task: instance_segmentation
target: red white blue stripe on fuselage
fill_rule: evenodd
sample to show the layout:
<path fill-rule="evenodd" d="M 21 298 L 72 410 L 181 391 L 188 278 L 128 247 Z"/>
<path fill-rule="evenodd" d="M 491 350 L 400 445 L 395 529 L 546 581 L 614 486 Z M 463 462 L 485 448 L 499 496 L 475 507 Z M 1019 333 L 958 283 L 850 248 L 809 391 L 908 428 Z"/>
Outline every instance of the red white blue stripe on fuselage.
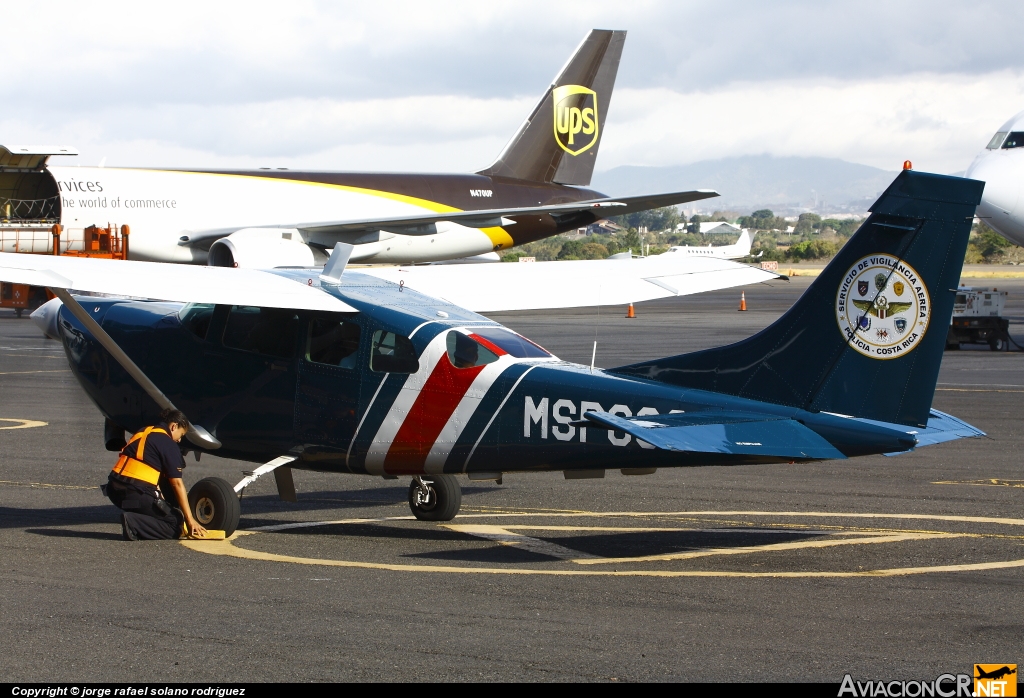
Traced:
<path fill-rule="evenodd" d="M 524 363 L 537 364 L 538 358 L 518 359 L 473 333 L 471 328 L 453 328 L 486 345 L 499 358 L 494 362 L 468 368 L 456 368 L 449 359 L 447 348 L 447 332 L 441 332 L 430 341 L 419 357 L 420 369 L 408 377 L 378 427 L 365 456 L 364 467 L 369 474 L 390 475 L 441 473 L 452 451 L 495 382 L 512 366 Z M 539 361 L 548 362 L 558 361 L 553 357 Z"/>

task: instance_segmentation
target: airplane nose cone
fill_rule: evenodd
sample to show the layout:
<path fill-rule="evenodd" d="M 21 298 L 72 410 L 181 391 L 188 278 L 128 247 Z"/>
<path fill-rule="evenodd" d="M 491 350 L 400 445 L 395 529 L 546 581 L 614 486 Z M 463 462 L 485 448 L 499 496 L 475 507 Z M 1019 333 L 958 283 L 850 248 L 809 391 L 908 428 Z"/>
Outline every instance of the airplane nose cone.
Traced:
<path fill-rule="evenodd" d="M 59 339 L 58 322 L 59 311 L 62 304 L 59 298 L 54 298 L 41 306 L 30 315 L 30 318 L 37 327 L 50 339 Z"/>
<path fill-rule="evenodd" d="M 1005 216 L 1013 214 L 1017 207 L 1020 196 L 1020 179 L 1015 171 L 1011 170 L 1009 162 L 1004 159 L 990 158 L 976 160 L 968 171 L 968 177 L 986 182 L 982 200 L 982 205 Z"/>

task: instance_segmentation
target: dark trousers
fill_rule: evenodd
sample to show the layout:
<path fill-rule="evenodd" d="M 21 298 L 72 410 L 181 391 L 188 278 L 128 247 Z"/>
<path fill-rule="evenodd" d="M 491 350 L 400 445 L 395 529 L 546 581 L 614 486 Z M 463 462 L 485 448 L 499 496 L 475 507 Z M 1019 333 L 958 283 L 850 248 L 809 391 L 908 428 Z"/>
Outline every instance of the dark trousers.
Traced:
<path fill-rule="evenodd" d="M 106 486 L 106 494 L 113 504 L 122 510 L 125 524 L 136 538 L 142 540 L 160 540 L 177 539 L 181 535 L 184 516 L 177 508 L 172 507 L 164 500 L 158 497 L 155 490 L 144 489 L 125 482 L 112 473 Z"/>

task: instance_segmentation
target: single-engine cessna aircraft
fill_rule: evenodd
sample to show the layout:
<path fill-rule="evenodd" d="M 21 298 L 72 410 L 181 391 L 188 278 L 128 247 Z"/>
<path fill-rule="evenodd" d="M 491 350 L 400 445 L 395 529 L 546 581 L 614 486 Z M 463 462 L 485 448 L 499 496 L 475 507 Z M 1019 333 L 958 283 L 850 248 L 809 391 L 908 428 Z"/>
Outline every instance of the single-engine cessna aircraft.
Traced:
<path fill-rule="evenodd" d="M 872 215 L 792 308 L 772 326 L 734 345 L 604 370 L 560 361 L 538 345 L 476 312 L 514 307 L 553 307 L 564 292 L 567 305 L 609 304 L 763 280 L 774 275 L 726 260 L 658 257 L 639 260 L 493 265 L 534 275 L 514 302 L 474 283 L 487 266 L 345 269 L 350 247 L 338 244 L 324 269 L 251 270 L 0 254 L 0 280 L 51 287 L 64 305 L 45 314 L 63 343 L 75 376 L 106 418 L 106 448 L 120 449 L 126 433 L 152 422 L 160 408 L 178 406 L 194 421 L 186 448 L 264 464 L 234 487 L 220 478 L 204 478 L 189 493 L 198 521 L 210 527 L 234 531 L 240 512 L 235 491 L 273 470 L 283 497 L 294 497 L 290 468 L 410 478 L 409 505 L 420 520 L 451 520 L 462 501 L 457 476 L 497 480 L 507 471 L 561 470 L 567 478 L 602 476 L 606 468 L 639 475 L 664 467 L 790 462 L 897 453 L 982 432 L 930 408 L 972 219 L 984 185 L 974 180 L 903 171 L 871 209 Z M 74 297 L 72 289 L 176 300 L 172 303 Z M 513 275 L 490 280 L 504 289 Z M 600 270 L 603 285 L 585 282 Z"/>
<path fill-rule="evenodd" d="M 488 255 L 614 216 L 718 196 L 709 190 L 613 198 L 587 188 L 595 165 L 626 32 L 595 29 L 588 34 L 492 165 L 474 174 L 411 174 L 303 171 L 272 169 L 219 171 L 49 166 L 49 156 L 76 154 L 73 148 L 0 145 L 0 226 L 58 221 L 71 230 L 112 222 L 131 226 L 129 259 L 254 268 L 322 265 L 337 241 L 354 245 L 351 260 L 367 263 L 414 263 Z M 50 248 L 49 225 L 38 225 L 33 239 L 30 230 L 20 230 L 18 236 L 0 236 L 1 251 Z"/>

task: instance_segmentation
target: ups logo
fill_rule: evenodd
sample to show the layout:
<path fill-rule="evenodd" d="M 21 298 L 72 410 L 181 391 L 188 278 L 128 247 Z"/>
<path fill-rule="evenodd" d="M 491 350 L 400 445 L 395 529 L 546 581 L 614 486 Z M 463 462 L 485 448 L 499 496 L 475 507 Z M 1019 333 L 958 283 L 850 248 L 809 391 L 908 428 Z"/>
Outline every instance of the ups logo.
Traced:
<path fill-rule="evenodd" d="M 577 85 L 565 85 L 552 89 L 554 112 L 554 132 L 555 138 L 560 147 L 570 154 L 576 156 L 592 147 L 597 141 L 599 132 L 597 98 L 596 92 L 585 87 Z"/>

